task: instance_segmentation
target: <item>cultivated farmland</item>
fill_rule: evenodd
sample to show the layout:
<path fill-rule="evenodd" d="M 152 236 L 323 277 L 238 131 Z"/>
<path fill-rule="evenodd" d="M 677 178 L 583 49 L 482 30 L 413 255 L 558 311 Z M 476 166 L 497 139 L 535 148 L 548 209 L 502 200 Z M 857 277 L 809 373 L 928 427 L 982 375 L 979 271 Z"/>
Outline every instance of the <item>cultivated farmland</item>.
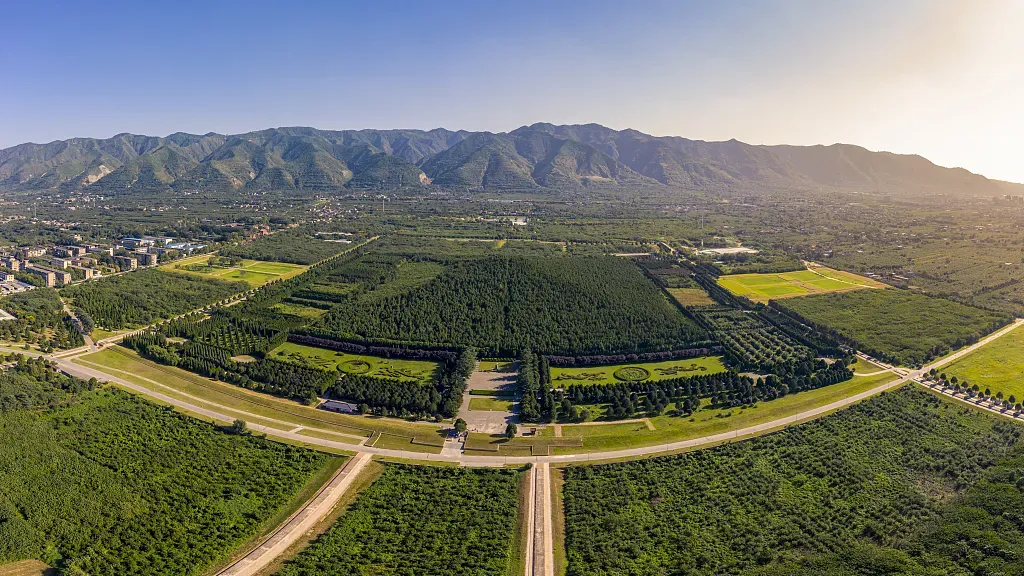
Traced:
<path fill-rule="evenodd" d="M 833 292 L 842 292 L 867 288 L 886 288 L 885 284 L 855 274 L 823 267 L 812 267 L 806 270 L 792 272 L 768 274 L 741 274 L 718 277 L 718 284 L 736 295 L 745 296 L 757 302 L 766 302 L 771 299 L 786 298 Z"/>
<path fill-rule="evenodd" d="M 278 572 L 279 576 L 323 576 L 339 574 L 380 574 L 430 576 L 501 576 L 521 574 L 518 494 L 524 475 L 521 470 L 418 467 L 389 463 L 380 478 L 364 491 L 332 528 Z"/>
<path fill-rule="evenodd" d="M 627 463 L 565 469 L 564 494 L 568 575 L 579 576 L 614 574 L 731 574 L 770 575 L 939 574 L 961 576 L 983 573 L 1021 574 L 1024 566 L 1018 551 L 1024 548 L 1024 525 L 1005 521 L 1007 513 L 1015 517 L 1024 501 L 1016 479 L 1023 461 L 1020 426 L 997 419 L 915 388 L 905 387 L 823 419 L 768 436 L 683 455 Z M 856 569 L 863 566 L 877 567 L 869 573 Z"/>
<path fill-rule="evenodd" d="M 290 278 L 302 272 L 307 267 L 301 265 L 275 262 L 266 262 L 230 257 L 201 255 L 162 265 L 159 269 L 170 272 L 190 274 L 226 280 L 244 281 L 251 287 L 257 287 L 274 280 L 281 280 Z"/>
<path fill-rule="evenodd" d="M 1010 316 L 904 290 L 866 290 L 791 299 L 773 304 L 802 321 L 830 334 L 873 356 L 893 362 L 910 365 L 919 365 L 950 350 L 972 343 L 1011 320 Z"/>

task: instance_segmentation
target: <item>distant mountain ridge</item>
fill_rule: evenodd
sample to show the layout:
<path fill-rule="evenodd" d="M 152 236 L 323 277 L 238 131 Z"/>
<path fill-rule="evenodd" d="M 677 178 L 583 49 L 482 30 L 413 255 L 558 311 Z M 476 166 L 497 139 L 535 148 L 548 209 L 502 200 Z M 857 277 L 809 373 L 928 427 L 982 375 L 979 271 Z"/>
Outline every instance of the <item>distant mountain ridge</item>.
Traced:
<path fill-rule="evenodd" d="M 120 134 L 108 139 L 78 138 L 42 144 L 28 143 L 0 150 L 0 190 L 34 189 L 93 190 L 109 193 L 176 189 L 289 190 L 391 189 L 430 186 L 448 189 L 508 191 L 572 190 L 594 186 L 631 188 L 658 187 L 698 190 L 848 189 L 880 193 L 990 195 L 1021 192 L 1024 187 L 988 179 L 963 169 L 940 167 L 919 156 L 874 152 L 853 145 L 809 146 L 756 146 L 737 141 L 708 142 L 677 137 L 656 137 L 633 130 L 614 130 L 597 124 L 565 125 L 538 123 L 505 133 L 435 130 L 323 130 L 301 127 L 275 128 L 235 135 L 177 133 L 162 137 Z"/>

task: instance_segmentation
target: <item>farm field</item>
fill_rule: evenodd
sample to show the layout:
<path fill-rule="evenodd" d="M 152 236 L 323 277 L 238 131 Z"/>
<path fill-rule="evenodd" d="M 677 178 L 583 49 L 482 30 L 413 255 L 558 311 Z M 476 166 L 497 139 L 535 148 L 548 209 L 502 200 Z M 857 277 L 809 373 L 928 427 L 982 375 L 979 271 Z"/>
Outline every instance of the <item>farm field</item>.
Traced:
<path fill-rule="evenodd" d="M 644 380 L 652 381 L 722 372 L 726 370 L 721 356 L 708 356 L 667 361 L 580 367 L 550 367 L 552 384 L 557 388 L 572 384 L 608 384 Z"/>
<path fill-rule="evenodd" d="M 304 271 L 308 266 L 294 264 L 243 259 L 236 264 L 227 264 L 210 266 L 205 264 L 212 261 L 217 261 L 218 257 L 208 254 L 204 254 L 167 263 L 159 266 L 160 270 L 170 272 L 218 278 L 226 280 L 244 281 L 251 287 L 259 287 L 270 281 L 290 278 Z"/>
<path fill-rule="evenodd" d="M 411 382 L 430 383 L 438 368 L 437 363 L 432 361 L 382 358 L 374 356 L 350 354 L 288 342 L 285 342 L 268 353 L 269 357 L 282 361 L 314 366 L 351 374 L 360 374 L 384 378 L 391 378 Z"/>
<path fill-rule="evenodd" d="M 855 274 L 823 267 L 814 267 L 809 269 L 792 272 L 765 274 L 741 274 L 718 277 L 718 284 L 736 295 L 745 296 L 757 302 L 766 302 L 771 299 L 785 298 L 815 294 L 856 290 L 867 288 L 887 288 L 885 284 Z"/>
<path fill-rule="evenodd" d="M 0 563 L 35 558 L 60 568 L 64 573 L 164 575 L 201 572 L 267 527 L 283 510 L 298 504 L 294 501 L 332 460 L 322 453 L 282 445 L 249 435 L 229 434 L 212 425 L 175 412 L 114 388 L 90 390 L 85 382 L 65 377 L 37 365 L 0 374 L 0 397 L 5 408 L 0 413 L 0 535 Z M 17 405 L 5 401 L 17 397 Z"/>
<path fill-rule="evenodd" d="M 573 575 L 638 574 L 851 575 L 857 574 L 928 575 L 1021 574 L 1024 562 L 1016 552 L 1024 548 L 1024 525 L 1005 521 L 1006 514 L 1015 515 L 1024 502 L 1016 478 L 1024 456 L 1022 428 L 909 385 L 827 417 L 766 436 L 681 455 L 614 464 L 564 468 L 563 495 L 568 573 Z"/>
<path fill-rule="evenodd" d="M 1000 391 L 1007 397 L 1013 395 L 1019 400 L 1024 398 L 1024 331 L 1019 327 L 979 348 L 970 354 L 959 359 L 941 369 L 948 377 L 955 376 L 961 381 L 966 381 L 972 386 L 976 384 L 983 390 L 990 387 L 993 395 Z"/>
<path fill-rule="evenodd" d="M 233 385 L 202 377 L 182 369 L 164 366 L 142 358 L 132 351 L 119 348 L 105 350 L 80 357 L 74 361 L 87 366 L 93 364 L 115 375 L 147 389 L 177 397 L 192 403 L 222 412 L 238 411 L 237 416 L 248 421 L 269 425 L 271 420 L 284 424 L 271 426 L 286 430 L 301 426 L 307 429 L 339 433 L 348 437 L 330 437 L 334 441 L 356 444 L 376 432 L 404 438 L 408 441 L 417 440 L 417 444 L 410 444 L 409 450 L 438 453 L 443 440 L 436 426 L 424 424 L 413 424 L 397 420 L 340 414 L 317 409 L 277 397 L 243 389 Z"/>
<path fill-rule="evenodd" d="M 667 288 L 666 290 L 681 306 L 697 306 L 712 305 L 716 304 L 702 288 Z"/>
<path fill-rule="evenodd" d="M 696 412 L 689 418 L 665 415 L 647 419 L 651 426 L 643 422 L 625 422 L 589 425 L 562 425 L 563 437 L 577 437 L 583 440 L 583 447 L 561 447 L 553 449 L 555 454 L 596 452 L 668 443 L 717 434 L 765 423 L 813 409 L 867 391 L 896 379 L 895 375 L 887 373 L 874 376 L 854 378 L 847 381 L 820 388 L 787 395 L 783 397 L 744 408 L 711 408 L 706 406 Z M 596 412 L 597 407 L 586 407 Z"/>
<path fill-rule="evenodd" d="M 469 410 L 486 411 L 510 412 L 512 410 L 514 403 L 509 400 L 505 400 L 497 398 L 471 398 L 469 406 Z"/>
<path fill-rule="evenodd" d="M 904 290 L 868 290 L 811 296 L 778 302 L 777 306 L 804 322 L 830 334 L 876 358 L 905 365 L 920 365 L 951 350 L 972 343 L 1010 321 L 1010 316 Z"/>
<path fill-rule="evenodd" d="M 418 466 L 388 463 L 379 478 L 361 493 L 352 505 L 330 529 L 277 572 L 278 576 L 305 576 L 335 574 L 415 574 L 419 576 L 447 576 L 453 574 L 476 576 L 517 576 L 523 572 L 520 545 L 525 527 L 519 504 L 520 489 L 526 475 L 518 469 L 482 469 Z"/>

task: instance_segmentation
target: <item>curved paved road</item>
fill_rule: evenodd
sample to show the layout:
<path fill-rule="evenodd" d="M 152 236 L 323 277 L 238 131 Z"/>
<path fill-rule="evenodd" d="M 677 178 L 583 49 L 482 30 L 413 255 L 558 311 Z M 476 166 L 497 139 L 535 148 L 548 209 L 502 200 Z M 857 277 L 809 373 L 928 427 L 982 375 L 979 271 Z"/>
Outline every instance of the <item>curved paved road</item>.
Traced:
<path fill-rule="evenodd" d="M 461 454 L 434 454 L 352 445 L 265 427 L 254 424 L 249 427 L 270 436 L 352 452 L 360 452 L 389 457 L 426 461 L 451 462 L 475 466 L 501 466 L 509 464 L 589 462 L 611 459 L 637 458 L 655 454 L 695 448 L 761 434 L 818 417 L 861 401 L 878 393 L 898 387 L 909 381 L 915 381 L 925 372 L 952 362 L 1020 326 L 1024 319 L 1017 319 L 1010 325 L 999 330 L 975 343 L 918 370 L 909 370 L 878 363 L 899 375 L 898 379 L 858 394 L 786 417 L 760 424 L 709 436 L 662 444 L 595 453 L 525 457 L 499 456 L 472 456 Z M 92 377 L 113 382 L 146 396 L 222 422 L 232 422 L 234 417 L 141 387 L 126 380 L 94 368 L 73 363 L 66 357 L 52 358 L 64 371 L 86 379 Z"/>

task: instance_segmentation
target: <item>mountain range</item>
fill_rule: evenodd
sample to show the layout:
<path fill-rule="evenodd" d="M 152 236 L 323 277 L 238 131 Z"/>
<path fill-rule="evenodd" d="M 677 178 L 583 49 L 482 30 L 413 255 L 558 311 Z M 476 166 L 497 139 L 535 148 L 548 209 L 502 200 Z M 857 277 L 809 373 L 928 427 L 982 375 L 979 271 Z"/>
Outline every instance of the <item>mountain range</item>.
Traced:
<path fill-rule="evenodd" d="M 94 190 L 110 194 L 140 191 L 221 189 L 230 190 L 297 190 L 386 189 L 431 187 L 460 190 L 523 191 L 568 190 L 592 187 L 727 190 L 843 189 L 878 193 L 984 195 L 1022 193 L 1024 187 L 989 179 L 960 168 L 943 168 L 919 156 L 877 152 L 844 143 L 825 146 L 761 146 L 736 141 L 709 142 L 678 137 L 656 137 L 633 130 L 614 130 L 597 124 L 565 125 L 538 123 L 505 133 L 435 130 L 321 130 L 303 127 L 275 128 L 235 135 L 177 133 L 162 137 L 121 134 L 108 139 L 76 138 L 44 144 L 28 143 L 0 150 L 0 191 L 33 189 Z"/>

